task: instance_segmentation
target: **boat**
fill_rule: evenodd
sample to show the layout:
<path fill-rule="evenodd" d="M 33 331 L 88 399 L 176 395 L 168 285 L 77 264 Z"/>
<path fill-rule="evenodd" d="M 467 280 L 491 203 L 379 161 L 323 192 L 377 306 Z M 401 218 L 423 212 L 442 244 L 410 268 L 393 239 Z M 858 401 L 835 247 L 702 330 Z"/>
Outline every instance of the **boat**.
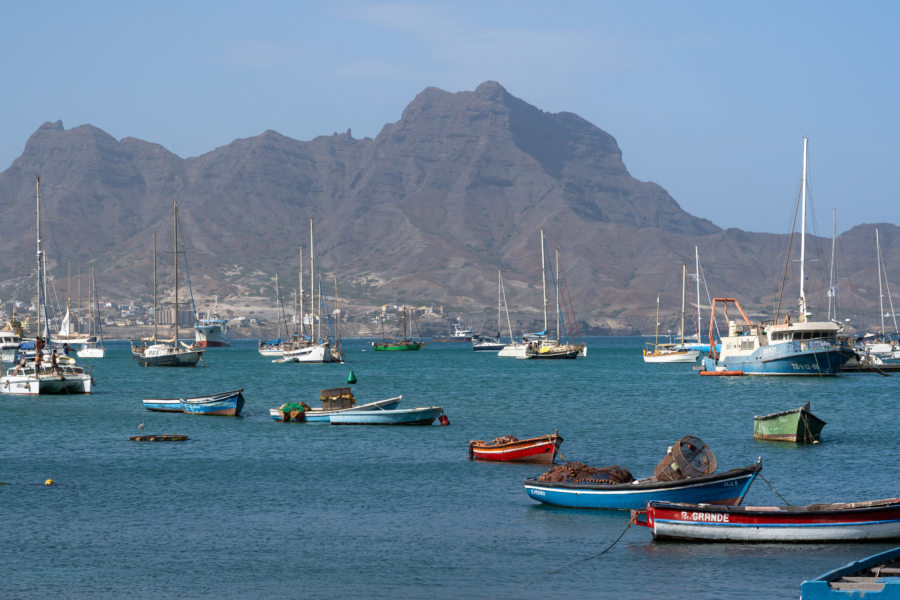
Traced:
<path fill-rule="evenodd" d="M 575 326 L 574 315 L 570 301 L 566 309 L 566 319 L 562 319 L 560 300 L 560 280 L 564 281 L 560 270 L 559 249 L 556 249 L 556 270 L 551 272 L 556 293 L 556 312 L 557 318 L 555 339 L 551 339 L 545 335 L 541 340 L 526 342 L 525 357 L 531 359 L 572 359 L 586 355 L 586 346 L 574 339 L 574 332 L 566 331 L 574 340 L 565 343 L 561 341 L 561 329 L 567 325 L 567 330 Z M 546 271 L 546 264 L 544 248 L 544 232 L 541 228 L 540 233 L 541 244 L 544 333 L 546 333 L 548 326 L 547 312 Z M 571 317 L 572 322 L 567 324 Z"/>
<path fill-rule="evenodd" d="M 384 339 L 380 342 L 372 342 L 373 351 L 419 351 L 425 344 L 419 339 L 413 339 L 409 337 L 409 329 L 410 307 L 405 306 L 400 308 L 401 316 L 401 338 L 391 339 Z"/>
<path fill-rule="evenodd" d="M 632 517 L 636 524 L 650 528 L 655 539 L 739 542 L 851 542 L 900 539 L 900 497 L 870 501 L 814 504 L 803 506 L 718 506 L 702 503 L 649 501 L 644 509 L 632 510 Z"/>
<path fill-rule="evenodd" d="M 166 340 L 158 339 L 158 322 L 156 260 L 156 233 L 153 237 L 154 263 L 154 333 L 152 338 L 141 340 L 139 344 L 132 342 L 131 347 L 133 360 L 141 367 L 194 367 L 201 360 L 204 350 L 179 342 L 179 300 L 179 278 L 178 219 L 177 200 L 173 203 L 174 243 L 174 285 L 173 338 Z"/>
<path fill-rule="evenodd" d="M 76 353 L 79 358 L 101 358 L 105 357 L 105 347 L 103 343 L 102 330 L 99 309 L 99 300 L 96 294 L 94 271 L 93 265 L 90 273 L 89 316 L 88 340 L 84 342 L 76 349 Z M 96 336 L 94 333 L 96 323 Z"/>
<path fill-rule="evenodd" d="M 659 344 L 659 318 L 660 298 L 657 294 L 656 305 L 656 329 L 654 346 L 643 349 L 643 359 L 645 363 L 694 363 L 700 357 L 700 350 L 686 347 L 684 329 L 686 278 L 686 265 L 683 263 L 682 278 L 681 334 L 681 340 L 680 344 L 667 343 Z"/>
<path fill-rule="evenodd" d="M 194 346 L 199 348 L 226 347 L 230 346 L 231 341 L 231 337 L 226 320 L 219 317 L 217 311 L 217 298 L 216 296 L 213 310 L 209 312 L 202 318 L 198 318 L 194 326 L 195 339 Z"/>
<path fill-rule="evenodd" d="M 731 372 L 746 375 L 781 376 L 787 375 L 824 376 L 838 375 L 843 364 L 856 354 L 853 349 L 839 341 L 838 335 L 843 329 L 843 324 L 833 321 L 811 321 L 806 298 L 805 262 L 806 224 L 807 156 L 808 139 L 803 139 L 803 162 L 800 203 L 801 207 L 799 313 L 795 322 L 788 315 L 781 321 L 776 314 L 775 322 L 768 324 L 752 324 L 735 298 L 714 298 L 712 303 L 709 334 L 710 354 L 702 360 L 701 374 L 720 372 Z M 746 326 L 740 328 L 734 321 L 728 320 L 728 335 L 721 338 L 721 350 L 717 350 L 712 340 L 716 306 L 720 302 L 727 312 L 728 303 L 734 303 L 743 318 Z"/>
<path fill-rule="evenodd" d="M 543 503 L 561 507 L 624 510 L 644 508 L 647 502 L 655 500 L 686 501 L 735 505 L 740 503 L 761 469 L 761 461 L 746 467 L 733 469 L 722 473 L 679 480 L 661 481 L 654 476 L 623 483 L 602 483 L 589 481 L 578 483 L 541 481 L 537 476 L 524 479 L 526 493 L 533 499 Z"/>
<path fill-rule="evenodd" d="M 345 411 L 333 414 L 329 418 L 331 425 L 431 425 L 437 418 L 443 414 L 443 408 L 438 406 L 403 409 L 396 408 L 392 409 Z"/>
<path fill-rule="evenodd" d="M 801 583 L 801 600 L 848 600 L 852 598 L 871 600 L 888 599 L 895 600 L 900 598 L 900 546 L 852 562 L 828 572 L 816 578 Z"/>
<path fill-rule="evenodd" d="M 280 293 L 279 280 L 277 271 L 275 274 L 275 290 L 276 310 L 275 321 L 276 327 L 275 338 L 270 340 L 258 340 L 258 351 L 260 355 L 267 357 L 281 357 L 283 354 L 283 348 L 288 342 L 282 339 L 282 332 L 287 337 L 287 327 L 285 322 L 284 309 Z"/>
<path fill-rule="evenodd" d="M 458 316 L 452 332 L 452 333 L 446 335 L 432 338 L 432 341 L 437 342 L 472 342 L 475 337 L 472 330 L 463 326 Z"/>
<path fill-rule="evenodd" d="M 239 416 L 246 402 L 240 389 L 194 397 L 182 398 L 149 398 L 143 399 L 143 407 L 148 410 L 162 412 L 181 412 L 189 414 L 232 416 Z"/>
<path fill-rule="evenodd" d="M 47 310 L 46 277 L 46 256 L 42 248 L 41 227 L 41 214 L 40 177 L 36 177 L 36 203 L 37 313 L 37 328 L 38 334 L 34 342 L 34 356 L 32 361 L 28 362 L 23 350 L 19 364 L 8 368 L 0 378 L 0 393 L 21 395 L 70 394 L 90 394 L 94 381 L 90 371 L 85 371 L 83 367 L 75 365 L 71 358 L 59 356 L 53 346 L 53 340 L 49 331 Z"/>
<path fill-rule="evenodd" d="M 888 334 L 885 325 L 886 309 L 884 305 L 884 299 L 886 294 L 889 301 L 889 316 L 893 318 L 894 336 L 897 336 L 898 328 L 889 283 L 887 279 L 887 272 L 880 243 L 879 231 L 876 227 L 875 231 L 876 245 L 876 255 L 879 285 L 879 301 L 881 325 L 879 334 L 868 334 L 860 337 L 858 341 L 858 352 L 864 360 L 871 362 L 877 361 L 878 366 L 889 364 L 900 364 L 900 343 Z"/>
<path fill-rule="evenodd" d="M 803 443 L 818 443 L 821 432 L 826 423 L 810 412 L 810 404 L 808 401 L 804 406 L 795 409 L 759 416 L 754 416 L 754 439 Z"/>
<path fill-rule="evenodd" d="M 5 362 L 14 362 L 19 351 L 20 344 L 22 343 L 22 332 L 21 324 L 15 318 L 14 313 L 11 317 L 0 331 L 0 363 Z"/>
<path fill-rule="evenodd" d="M 499 437 L 489 442 L 481 440 L 472 440 L 469 444 L 469 458 L 476 460 L 507 462 L 526 462 L 548 464 L 553 462 L 564 439 L 555 432 L 553 434 L 520 440 L 511 435 Z"/>
<path fill-rule="evenodd" d="M 498 357 L 525 359 L 527 358 L 526 351 L 527 347 L 525 341 L 514 341 L 513 334 L 510 321 L 507 301 L 505 293 L 505 288 L 503 284 L 501 272 L 498 269 L 498 278 L 501 291 L 508 329 L 509 335 L 509 343 L 504 345 L 498 352 Z"/>
<path fill-rule="evenodd" d="M 477 352 L 492 351 L 500 351 L 507 345 L 501 341 L 500 336 L 487 336 L 477 335 L 472 337 L 472 350 Z"/>
<path fill-rule="evenodd" d="M 296 402 L 286 403 L 279 407 L 270 409 L 269 412 L 272 419 L 285 422 L 297 419 L 298 414 L 292 417 L 291 413 L 303 409 L 303 420 L 309 422 L 329 422 L 332 415 L 344 412 L 357 411 L 391 410 L 396 408 L 402 399 L 402 395 L 372 402 L 357 405 L 348 388 L 337 388 L 330 390 L 323 390 L 321 397 L 324 406 L 313 408 L 302 402 Z M 343 397 L 351 401 L 337 401 Z"/>

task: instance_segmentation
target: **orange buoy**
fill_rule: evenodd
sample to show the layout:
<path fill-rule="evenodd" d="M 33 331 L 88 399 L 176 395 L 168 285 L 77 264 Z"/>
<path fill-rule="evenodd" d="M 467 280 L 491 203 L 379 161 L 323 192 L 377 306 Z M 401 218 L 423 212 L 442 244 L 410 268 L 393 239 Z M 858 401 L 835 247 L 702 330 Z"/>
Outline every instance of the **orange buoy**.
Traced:
<path fill-rule="evenodd" d="M 449 418 L 445 415 L 443 413 L 439 418 L 439 422 L 441 426 L 446 426 L 450 424 Z"/>

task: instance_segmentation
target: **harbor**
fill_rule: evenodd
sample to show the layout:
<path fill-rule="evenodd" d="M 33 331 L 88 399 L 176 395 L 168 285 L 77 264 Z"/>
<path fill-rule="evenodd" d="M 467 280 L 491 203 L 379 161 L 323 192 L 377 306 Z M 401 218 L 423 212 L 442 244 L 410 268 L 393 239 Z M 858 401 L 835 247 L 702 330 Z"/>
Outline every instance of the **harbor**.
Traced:
<path fill-rule="evenodd" d="M 524 438 L 558 430 L 564 437 L 563 458 L 599 466 L 622 465 L 636 474 L 651 473 L 673 443 L 687 434 L 699 437 L 713 449 L 722 472 L 762 460 L 761 478 L 748 489 L 744 505 L 783 505 L 773 489 L 793 505 L 894 497 L 900 475 L 893 458 L 896 412 L 893 378 L 861 373 L 819 378 L 704 378 L 688 365 L 645 365 L 639 337 L 586 338 L 591 356 L 572 361 L 503 360 L 463 343 L 428 344 L 416 353 L 374 353 L 369 339 L 345 340 L 346 362 L 285 368 L 258 354 L 255 340 L 234 340 L 230 348 L 209 349 L 206 368 L 160 370 L 134 365 L 127 341 L 107 341 L 107 356 L 93 365 L 98 384 L 89 395 L 32 398 L 6 395 L 0 490 L 7 516 L 0 559 L 13 576 L 0 580 L 0 596 L 17 597 L 291 597 L 298 593 L 298 571 L 303 573 L 302 596 L 313 598 L 583 597 L 587 590 L 601 590 L 610 597 L 749 598 L 798 597 L 800 584 L 832 568 L 892 547 L 891 542 L 766 545 L 655 542 L 647 529 L 629 526 L 629 511 L 560 508 L 532 500 L 522 482 L 545 472 L 548 465 L 469 460 L 469 441 L 511 434 Z M 400 407 L 441 405 L 451 424 L 416 427 L 332 427 L 326 423 L 280 423 L 268 412 L 290 401 L 317 405 L 321 390 L 344 386 L 351 370 L 358 381 L 351 388 L 361 403 L 403 395 Z M 828 423 L 817 445 L 754 440 L 753 417 L 800 405 L 800 398 L 814 398 L 813 411 Z M 145 410 L 141 398 L 194 396 L 242 387 L 246 402 L 240 417 L 197 417 Z M 189 438 L 176 444 L 133 444 L 132 436 L 174 432 Z M 228 569 L 183 569 L 190 564 L 228 565 Z"/>

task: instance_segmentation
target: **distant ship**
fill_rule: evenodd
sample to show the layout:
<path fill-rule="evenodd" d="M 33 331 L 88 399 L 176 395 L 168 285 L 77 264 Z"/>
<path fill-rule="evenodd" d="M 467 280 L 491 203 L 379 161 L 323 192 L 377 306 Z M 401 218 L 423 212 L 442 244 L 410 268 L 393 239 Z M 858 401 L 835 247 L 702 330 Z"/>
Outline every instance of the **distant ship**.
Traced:
<path fill-rule="evenodd" d="M 203 348 L 218 347 L 225 347 L 230 346 L 231 339 L 226 321 L 208 313 L 206 318 L 198 319 L 194 326 L 195 338 L 195 346 Z"/>

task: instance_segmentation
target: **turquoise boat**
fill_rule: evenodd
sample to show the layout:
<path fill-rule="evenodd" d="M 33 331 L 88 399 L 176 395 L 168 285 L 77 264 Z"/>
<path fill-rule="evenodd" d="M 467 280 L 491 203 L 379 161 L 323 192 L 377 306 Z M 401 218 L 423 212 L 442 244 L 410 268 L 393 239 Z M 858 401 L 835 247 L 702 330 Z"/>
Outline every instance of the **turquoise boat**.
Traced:
<path fill-rule="evenodd" d="M 759 416 L 754 416 L 754 438 L 759 440 L 791 442 L 804 444 L 809 443 L 818 443 L 821 432 L 826 423 L 810 412 L 810 402 L 802 407 L 786 411 Z"/>
<path fill-rule="evenodd" d="M 854 561 L 811 580 L 804 581 L 801 585 L 801 600 L 838 600 L 856 598 L 863 598 L 874 600 L 900 598 L 900 546 L 892 549 Z"/>
<path fill-rule="evenodd" d="M 405 409 L 358 411 L 349 411 L 332 414 L 329 418 L 331 425 L 431 425 L 443 412 L 442 407 L 433 406 L 431 407 L 420 407 Z"/>

